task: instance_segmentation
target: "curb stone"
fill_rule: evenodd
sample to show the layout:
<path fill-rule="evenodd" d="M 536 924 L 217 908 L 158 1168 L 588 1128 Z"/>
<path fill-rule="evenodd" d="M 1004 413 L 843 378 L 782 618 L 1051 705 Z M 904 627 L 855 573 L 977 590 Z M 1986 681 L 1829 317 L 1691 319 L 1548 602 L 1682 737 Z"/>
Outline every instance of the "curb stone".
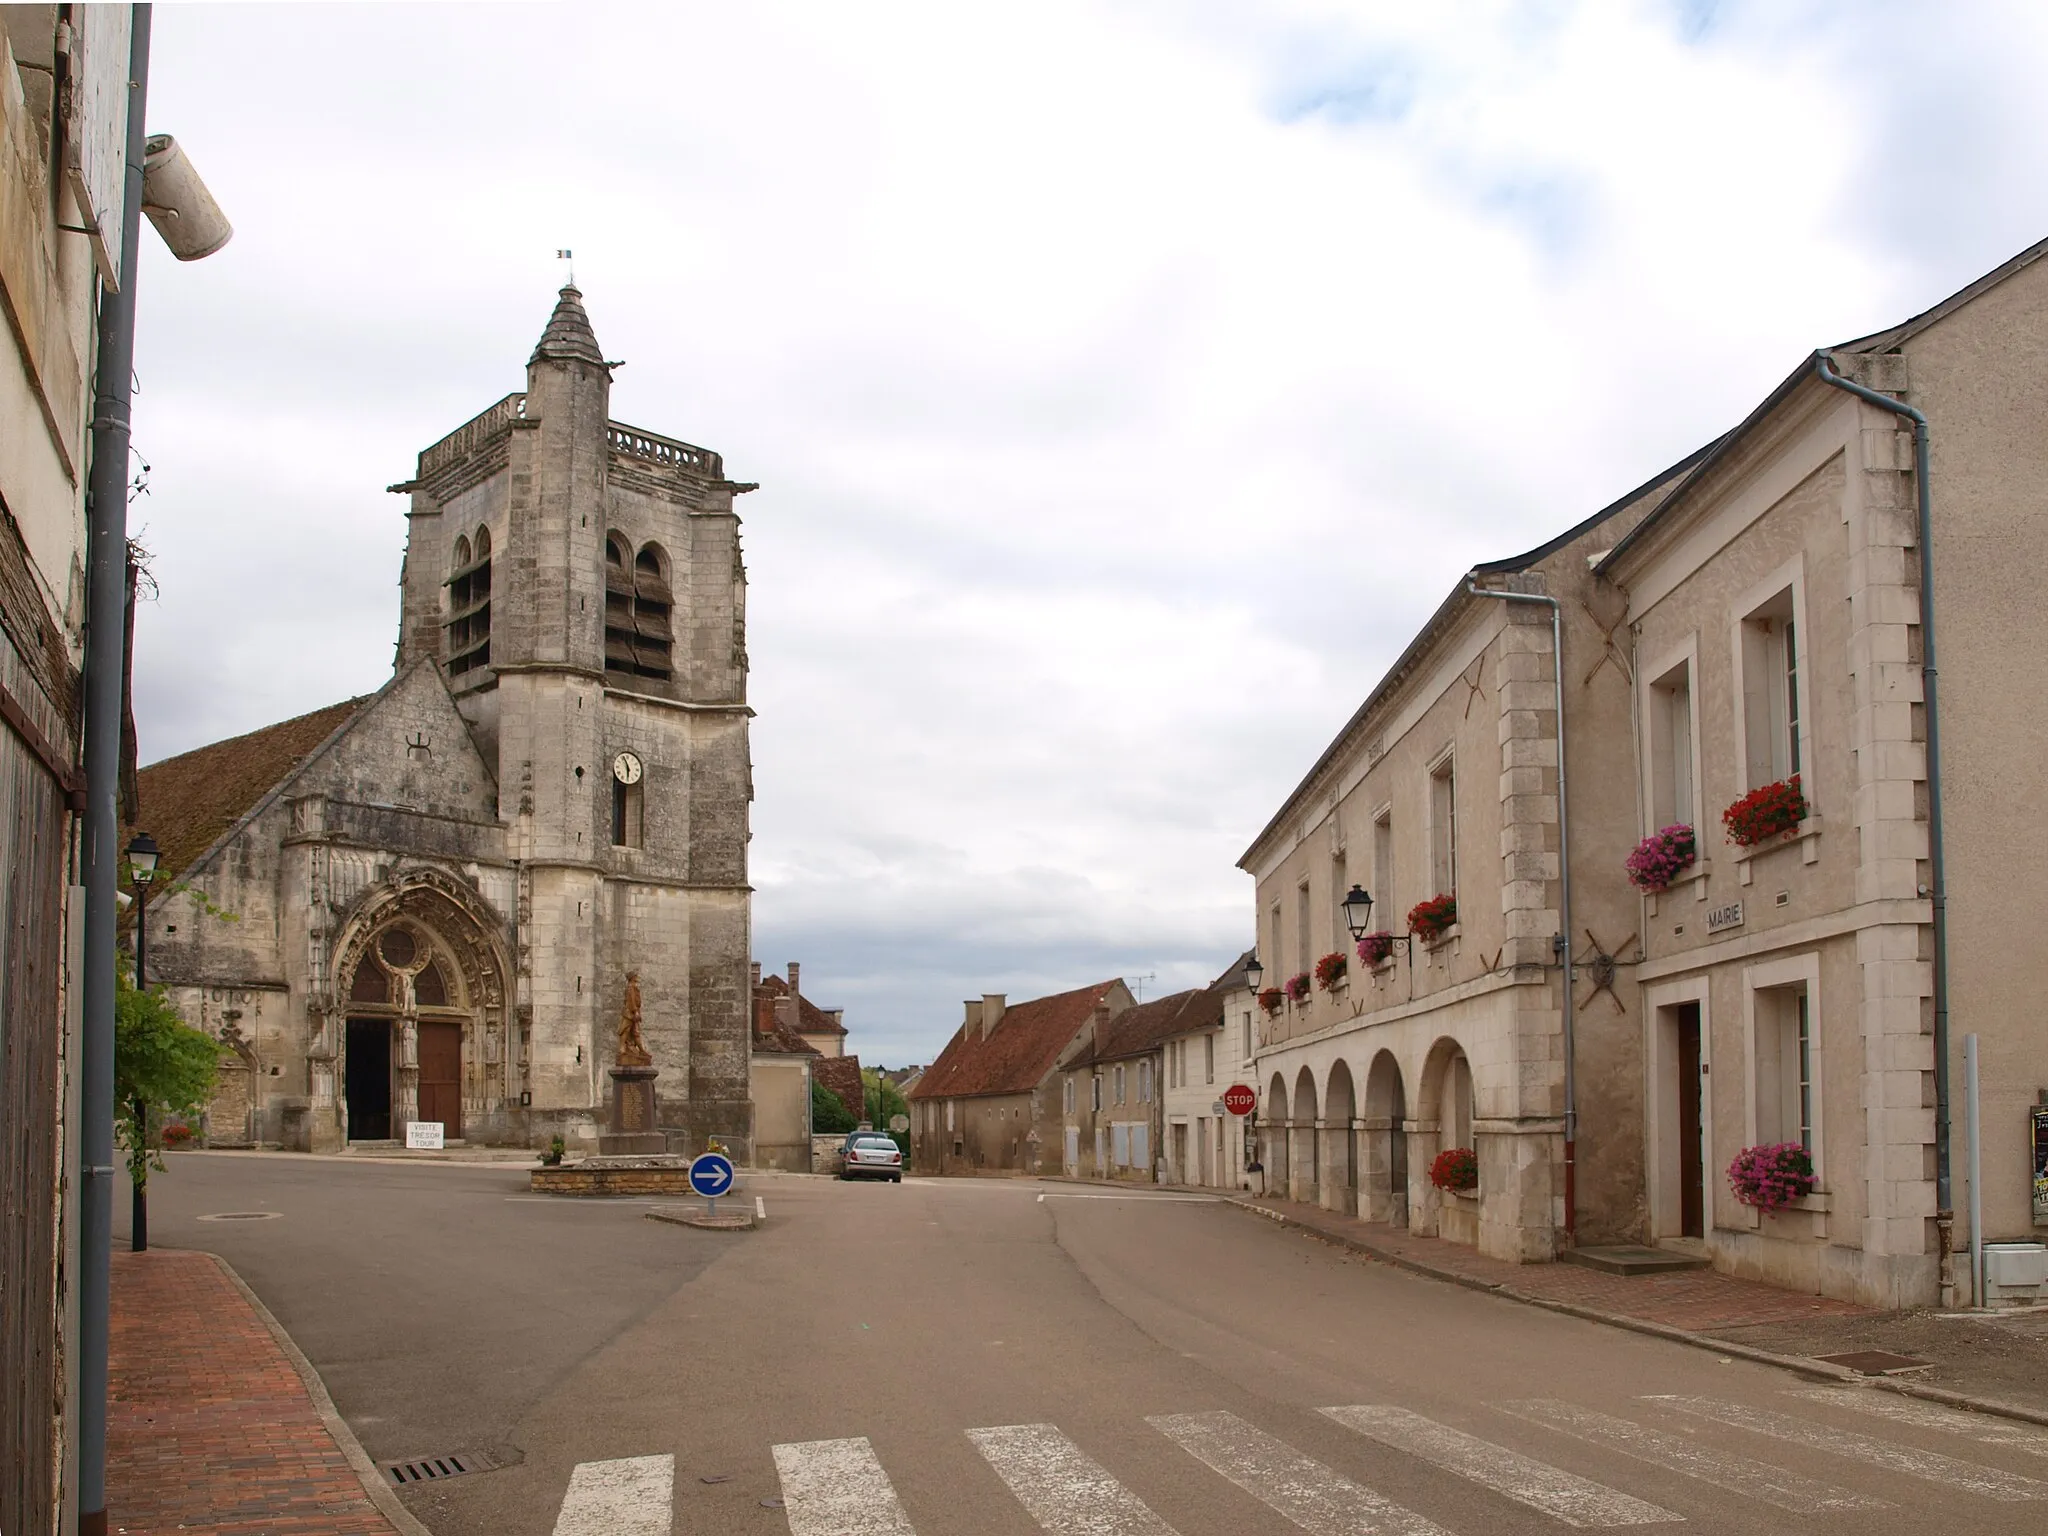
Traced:
<path fill-rule="evenodd" d="M 357 1476 L 369 1500 L 402 1536 L 434 1536 L 400 1501 L 336 1409 L 316 1369 L 262 1301 L 223 1257 L 209 1253 L 210 1258 L 261 1320 L 298 1375 L 324 1425 Z"/>
<path fill-rule="evenodd" d="M 1324 1231 L 1287 1214 L 1226 1193 L 1219 1196 L 1222 1201 L 1331 1244 L 1351 1250 L 1410 1273 L 1550 1311 L 1793 1372 L 1805 1377 L 1927 1400 L 1958 1409 L 2048 1426 L 2048 1411 L 1893 1377 L 1868 1377 L 1847 1368 L 1718 1339 L 1710 1335 L 1628 1315 L 1547 1298 L 1425 1263 L 1348 1235 Z"/>

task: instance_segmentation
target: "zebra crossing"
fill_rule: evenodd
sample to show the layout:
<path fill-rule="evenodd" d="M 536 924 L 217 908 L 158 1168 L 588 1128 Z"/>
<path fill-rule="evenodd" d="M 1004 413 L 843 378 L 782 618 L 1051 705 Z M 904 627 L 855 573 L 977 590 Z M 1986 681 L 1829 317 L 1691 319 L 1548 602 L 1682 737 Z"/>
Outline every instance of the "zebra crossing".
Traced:
<path fill-rule="evenodd" d="M 1892 1427 L 2048 1459 L 2048 1429 L 1871 1391 L 1818 1388 L 1784 1392 L 1800 1413 L 1681 1393 L 1635 1398 L 1640 1420 L 1554 1399 L 1515 1399 L 1487 1405 L 1494 1412 L 1564 1441 L 1574 1441 L 1779 1510 L 1803 1515 L 1894 1508 L 1894 1500 L 1760 1461 L 1752 1454 L 1758 1440 L 1904 1478 L 1895 1498 L 1913 1483 L 2004 1504 L 2048 1500 L 2048 1481 L 1822 1421 L 1808 1405 L 1840 1408 Z M 1336 1470 L 1230 1411 L 1211 1411 L 1147 1417 L 1152 1431 L 1310 1536 L 1458 1536 L 1457 1531 Z M 1604 1529 L 1684 1523 L 1686 1515 L 1397 1404 L 1375 1403 L 1322 1407 L 1320 1416 L 1383 1449 L 1502 1496 L 1566 1528 Z M 966 1429 L 964 1438 L 1033 1523 L 1051 1536 L 1178 1536 L 1173 1526 L 1055 1424 L 1031 1423 Z M 917 1536 L 917 1531 L 871 1441 L 858 1437 L 776 1444 L 771 1452 L 790 1536 Z M 671 1528 L 675 1478 L 672 1455 L 579 1463 L 571 1476 L 553 1536 L 665 1536 Z"/>

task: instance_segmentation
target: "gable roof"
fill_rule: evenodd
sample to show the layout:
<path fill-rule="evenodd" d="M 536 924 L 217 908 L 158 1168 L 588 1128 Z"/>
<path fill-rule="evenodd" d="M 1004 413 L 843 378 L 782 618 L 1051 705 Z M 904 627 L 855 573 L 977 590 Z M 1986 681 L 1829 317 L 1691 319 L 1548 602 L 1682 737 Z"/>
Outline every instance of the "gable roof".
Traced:
<path fill-rule="evenodd" d="M 1093 1016 L 1095 1010 L 1121 983 L 1118 977 L 1083 988 L 1017 1004 L 1007 1008 L 996 1028 L 985 1039 L 963 1026 L 908 1093 L 913 1100 L 1023 1093 L 1034 1090 L 1056 1063 L 1061 1053 Z"/>
<path fill-rule="evenodd" d="M 777 999 L 766 987 L 757 985 L 753 994 L 754 1028 L 752 1050 L 756 1053 L 819 1057 L 821 1053 L 778 1016 Z"/>
<path fill-rule="evenodd" d="M 1242 965 L 1250 952 L 1205 988 L 1191 989 L 1132 1007 L 1115 1017 L 1098 1042 L 1091 1059 L 1100 1062 L 1131 1058 L 1159 1048 L 1165 1041 L 1186 1034 L 1223 1026 L 1225 996 L 1242 988 Z"/>
<path fill-rule="evenodd" d="M 1726 456 L 1804 384 L 1817 377 L 1818 362 L 1834 353 L 1874 354 L 1895 351 L 1915 337 L 2048 254 L 2048 239 L 2033 245 L 1926 310 L 1889 329 L 1811 352 L 1736 426 L 1694 457 L 1690 470 L 1646 516 L 1600 560 L 1597 571 L 1606 576 L 1628 552 L 1653 534 L 1715 469 Z"/>
<path fill-rule="evenodd" d="M 158 881 L 167 882 L 187 870 L 220 839 L 354 717 L 375 695 L 362 695 L 265 728 L 166 759 L 138 771 L 139 827 L 149 831 L 161 848 Z"/>
<path fill-rule="evenodd" d="M 848 1032 L 844 1024 L 797 993 L 798 1012 L 797 1031 L 802 1034 L 821 1034 L 845 1036 Z M 756 994 L 779 998 L 790 994 L 788 982 L 783 976 L 765 973 L 756 985 Z"/>
<path fill-rule="evenodd" d="M 822 1084 L 837 1095 L 856 1121 L 866 1118 L 865 1088 L 858 1056 L 821 1057 L 812 1063 L 812 1080 Z"/>
<path fill-rule="evenodd" d="M 1403 686 L 1453 624 L 1476 601 L 1493 601 L 1472 595 L 1463 576 L 1339 731 L 1280 807 L 1240 856 L 1236 867 L 1248 870 L 1257 851 L 1296 813 L 1344 753 L 1353 736 L 1383 704 Z M 1695 451 L 1545 543 L 1514 557 L 1474 565 L 1468 575 L 1509 575 L 1524 572 L 1693 469 L 1718 446 L 1718 440 Z"/>

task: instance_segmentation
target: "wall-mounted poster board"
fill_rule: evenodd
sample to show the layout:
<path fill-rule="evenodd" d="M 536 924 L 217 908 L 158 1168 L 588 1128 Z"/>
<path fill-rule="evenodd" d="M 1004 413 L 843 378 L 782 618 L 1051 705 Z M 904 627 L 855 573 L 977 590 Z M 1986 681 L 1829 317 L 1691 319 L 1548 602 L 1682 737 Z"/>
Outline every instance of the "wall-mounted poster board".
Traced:
<path fill-rule="evenodd" d="M 2031 1130 L 2030 1144 L 2032 1157 L 2032 1220 L 2035 1225 L 2048 1226 L 2048 1104 L 2038 1104 L 2030 1110 Z"/>

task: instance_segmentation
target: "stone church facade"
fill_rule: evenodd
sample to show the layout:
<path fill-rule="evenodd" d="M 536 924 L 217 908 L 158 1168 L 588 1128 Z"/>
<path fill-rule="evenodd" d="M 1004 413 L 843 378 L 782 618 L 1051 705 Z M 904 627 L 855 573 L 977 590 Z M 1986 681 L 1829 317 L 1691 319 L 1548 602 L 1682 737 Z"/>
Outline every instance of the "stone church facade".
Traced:
<path fill-rule="evenodd" d="M 148 906 L 147 980 L 165 985 L 189 1019 L 233 1048 L 206 1128 L 210 1141 L 325 1151 L 403 1137 L 407 1121 L 440 1121 L 450 1139 L 518 1145 L 593 1138 L 603 1116 L 628 973 L 637 973 L 661 1125 L 673 1150 L 696 1151 L 713 1135 L 743 1155 L 749 1147 L 750 766 L 744 571 L 734 497 L 754 487 L 726 479 L 718 454 L 610 420 L 610 372 L 574 287 L 566 288 L 528 365 L 527 384 L 426 450 L 409 482 L 401 625 L 394 676 L 378 693 L 153 765 L 140 774 L 141 820 L 166 849 L 159 897 Z"/>

